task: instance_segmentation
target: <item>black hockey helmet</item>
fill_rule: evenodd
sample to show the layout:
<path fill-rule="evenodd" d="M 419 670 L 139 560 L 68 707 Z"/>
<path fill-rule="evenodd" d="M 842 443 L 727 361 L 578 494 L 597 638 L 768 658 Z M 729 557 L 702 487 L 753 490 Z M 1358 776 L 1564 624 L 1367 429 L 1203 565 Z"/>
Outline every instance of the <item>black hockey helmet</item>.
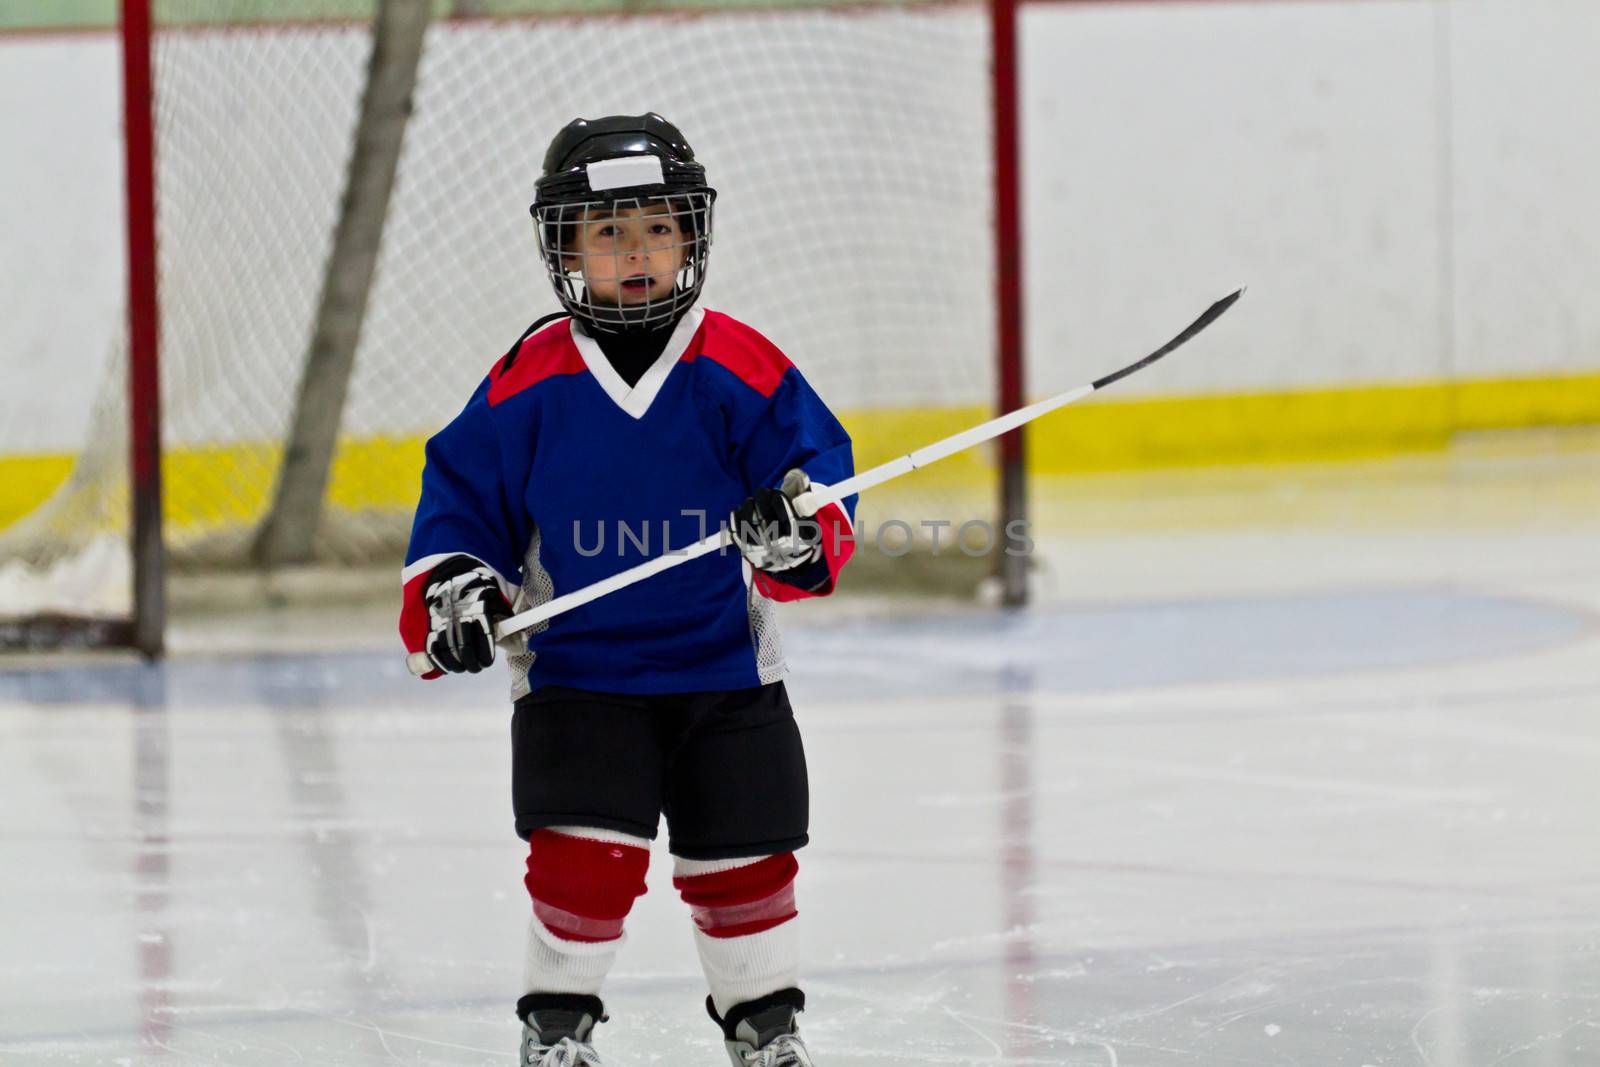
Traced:
<path fill-rule="evenodd" d="M 657 113 L 572 120 L 556 135 L 547 152 L 531 210 L 545 265 L 558 299 L 568 313 L 589 326 L 606 332 L 661 329 L 675 324 L 699 296 L 705 279 L 715 192 L 707 183 L 705 169 L 680 131 Z M 656 297 L 648 281 L 641 301 L 608 303 L 593 300 L 573 259 L 582 225 L 632 210 L 670 215 L 678 223 L 682 259 L 670 291 Z"/>

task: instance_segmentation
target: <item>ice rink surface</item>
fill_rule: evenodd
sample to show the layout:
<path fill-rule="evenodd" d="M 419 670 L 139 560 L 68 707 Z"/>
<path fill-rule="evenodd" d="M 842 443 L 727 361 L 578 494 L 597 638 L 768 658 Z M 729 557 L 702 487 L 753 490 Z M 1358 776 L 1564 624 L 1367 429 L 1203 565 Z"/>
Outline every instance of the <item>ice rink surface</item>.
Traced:
<path fill-rule="evenodd" d="M 1043 570 L 1039 606 L 1018 617 L 933 603 L 845 601 L 784 611 L 794 696 L 813 775 L 813 844 L 801 854 L 799 901 L 808 949 L 806 1033 L 821 1067 L 929 1064 L 1581 1067 L 1600 1063 L 1600 438 L 1591 433 L 1515 438 L 1428 457 L 1335 465 L 1108 476 L 1035 486 Z M 169 664 L 9 662 L 0 673 L 0 1064 L 512 1064 L 526 898 L 509 809 L 508 709 L 501 675 L 416 684 L 387 644 L 386 616 L 328 629 L 290 615 L 187 622 Z M 599 1045 L 609 1064 L 721 1065 L 685 916 L 659 849 L 610 989 Z"/>

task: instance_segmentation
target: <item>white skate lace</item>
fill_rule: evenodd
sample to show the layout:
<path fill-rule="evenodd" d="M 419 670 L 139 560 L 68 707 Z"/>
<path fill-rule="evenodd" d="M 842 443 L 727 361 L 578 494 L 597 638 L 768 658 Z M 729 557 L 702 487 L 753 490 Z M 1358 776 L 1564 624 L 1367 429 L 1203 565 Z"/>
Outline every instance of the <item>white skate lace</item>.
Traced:
<path fill-rule="evenodd" d="M 592 1045 L 568 1037 L 562 1039 L 553 1046 L 536 1045 L 530 1042 L 525 1060 L 530 1067 L 604 1067 Z"/>
<path fill-rule="evenodd" d="M 763 1048 L 752 1053 L 745 1054 L 746 1067 L 815 1067 L 804 1044 L 797 1035 L 786 1035 L 777 1037 Z"/>

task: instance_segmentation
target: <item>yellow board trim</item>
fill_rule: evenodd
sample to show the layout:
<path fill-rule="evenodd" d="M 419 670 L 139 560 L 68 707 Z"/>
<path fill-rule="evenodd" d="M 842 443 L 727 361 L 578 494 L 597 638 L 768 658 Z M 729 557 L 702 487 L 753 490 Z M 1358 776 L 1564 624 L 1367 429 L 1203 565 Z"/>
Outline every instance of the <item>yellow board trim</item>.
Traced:
<path fill-rule="evenodd" d="M 1398 384 L 1285 392 L 1129 400 L 1090 400 L 1060 418 L 1048 418 L 1029 427 L 1027 457 L 1030 474 L 1065 474 L 1177 466 L 1351 459 L 1446 448 L 1457 434 L 1476 431 L 1600 423 L 1600 374 L 1562 377 Z"/>
<path fill-rule="evenodd" d="M 0 456 L 0 528 L 7 526 L 29 513 L 50 497 L 70 475 L 74 462 L 73 455 L 53 454 L 47 455 L 25 454 L 10 456 Z"/>
<path fill-rule="evenodd" d="M 1600 423 L 1600 373 L 1574 376 L 1396 384 L 1270 393 L 1090 401 L 1028 427 L 1027 453 L 1029 473 L 1051 475 L 1176 466 L 1357 458 L 1445 448 L 1458 432 Z M 174 447 L 163 459 L 167 522 L 180 529 L 222 528 L 256 521 L 268 505 L 280 452 L 276 446 L 242 444 Z M 416 502 L 423 465 L 423 436 L 347 440 L 341 444 L 330 479 L 329 498 L 336 509 L 349 512 L 410 510 Z M 857 467 L 862 470 L 978 423 L 991 413 L 977 405 L 845 412 L 841 418 L 854 439 Z M 71 455 L 16 455 L 0 459 L 0 527 L 10 524 L 45 501 L 69 477 Z M 958 455 L 911 476 L 920 489 L 975 485 L 993 477 L 993 446 Z"/>

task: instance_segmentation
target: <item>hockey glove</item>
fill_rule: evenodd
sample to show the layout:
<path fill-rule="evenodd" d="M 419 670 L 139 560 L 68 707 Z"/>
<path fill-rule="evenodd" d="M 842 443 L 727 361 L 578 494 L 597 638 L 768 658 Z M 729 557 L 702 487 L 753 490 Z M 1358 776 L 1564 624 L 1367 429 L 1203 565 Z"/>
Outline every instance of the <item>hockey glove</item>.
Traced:
<path fill-rule="evenodd" d="M 798 467 L 787 472 L 780 489 L 760 488 L 733 512 L 729 520 L 732 540 L 752 567 L 779 577 L 787 583 L 810 589 L 827 580 L 829 575 L 823 556 L 817 524 L 808 517 L 799 517 L 792 501 L 811 488 L 810 478 Z"/>
<path fill-rule="evenodd" d="M 425 647 L 428 656 L 439 669 L 454 673 L 476 673 L 491 665 L 495 656 L 495 625 L 511 615 L 511 608 L 494 574 L 477 560 L 465 555 L 456 555 L 442 562 L 430 573 L 425 595 L 430 621 L 430 631 Z"/>

